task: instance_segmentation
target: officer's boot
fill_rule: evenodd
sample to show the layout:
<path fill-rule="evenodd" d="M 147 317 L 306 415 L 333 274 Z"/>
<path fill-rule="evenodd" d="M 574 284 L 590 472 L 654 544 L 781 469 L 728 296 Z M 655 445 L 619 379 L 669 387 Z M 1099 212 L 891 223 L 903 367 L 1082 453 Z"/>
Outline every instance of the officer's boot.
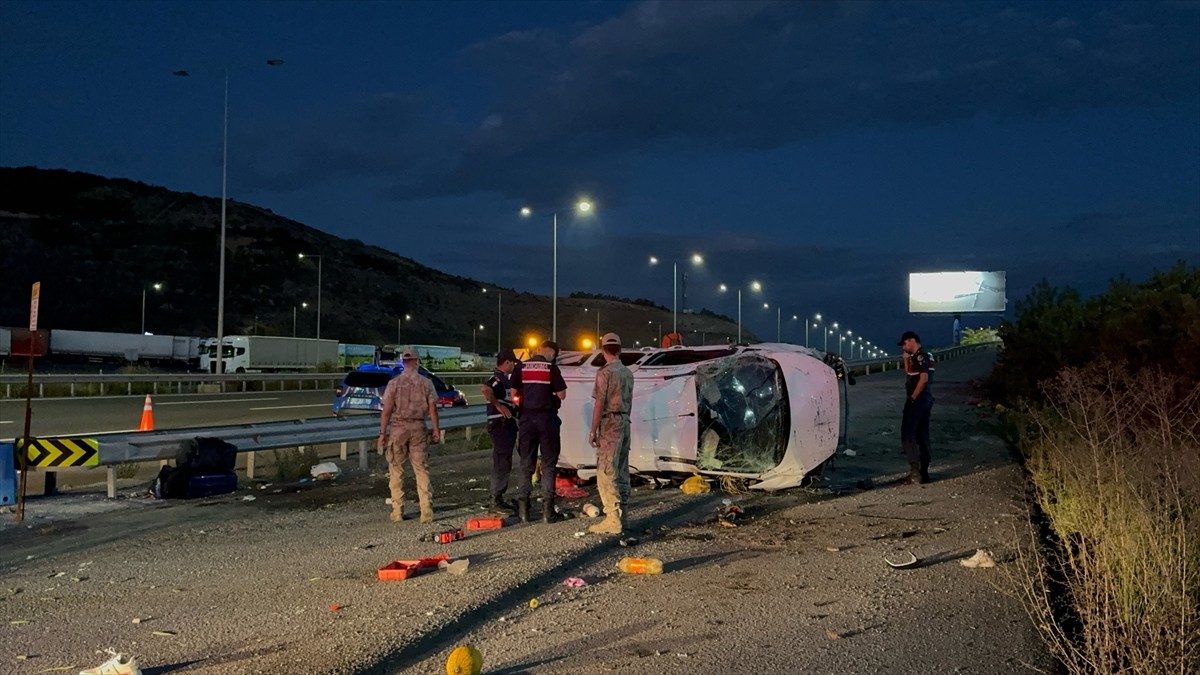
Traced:
<path fill-rule="evenodd" d="M 555 496 L 545 497 L 543 504 L 543 523 L 549 524 L 562 521 L 564 519 L 562 515 L 558 513 L 555 507 Z"/>
<path fill-rule="evenodd" d="M 516 509 L 511 502 L 505 501 L 501 495 L 493 495 L 489 509 L 494 512 L 500 512 L 508 514 L 514 513 Z"/>
<path fill-rule="evenodd" d="M 393 500 L 392 510 L 390 518 L 394 522 L 399 522 L 405 519 L 404 518 L 403 505 Z"/>
<path fill-rule="evenodd" d="M 517 506 L 519 521 L 522 523 L 529 523 L 529 515 L 530 501 L 528 497 L 523 497 L 518 499 Z"/>
<path fill-rule="evenodd" d="M 929 467 L 930 463 L 930 459 L 922 459 L 920 463 L 920 475 L 921 483 L 926 483 L 930 482 Z"/>
<path fill-rule="evenodd" d="M 910 472 L 906 482 L 913 484 L 921 484 L 926 481 L 922 478 L 921 465 L 919 462 L 910 462 Z"/>
<path fill-rule="evenodd" d="M 432 504 L 428 502 L 424 502 L 420 504 L 420 523 L 429 523 L 433 521 L 433 511 Z"/>
<path fill-rule="evenodd" d="M 588 527 L 588 531 L 594 533 L 620 535 L 623 531 L 623 511 L 617 507 L 610 511 L 606 511 L 606 518 L 601 522 Z"/>

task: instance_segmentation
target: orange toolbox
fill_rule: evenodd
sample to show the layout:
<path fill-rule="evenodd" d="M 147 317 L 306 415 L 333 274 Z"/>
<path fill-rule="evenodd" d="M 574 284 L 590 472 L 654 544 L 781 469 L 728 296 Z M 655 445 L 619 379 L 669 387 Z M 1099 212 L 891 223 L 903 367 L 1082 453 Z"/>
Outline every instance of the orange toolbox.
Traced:
<path fill-rule="evenodd" d="M 504 527 L 504 519 L 500 517 L 474 517 L 467 520 L 467 530 L 475 530 L 498 529 Z"/>
<path fill-rule="evenodd" d="M 450 555 L 444 554 L 435 557 L 416 560 L 400 560 L 391 562 L 378 570 L 378 578 L 382 581 L 398 581 L 407 579 L 425 570 L 437 567 L 440 562 L 449 561 Z"/>

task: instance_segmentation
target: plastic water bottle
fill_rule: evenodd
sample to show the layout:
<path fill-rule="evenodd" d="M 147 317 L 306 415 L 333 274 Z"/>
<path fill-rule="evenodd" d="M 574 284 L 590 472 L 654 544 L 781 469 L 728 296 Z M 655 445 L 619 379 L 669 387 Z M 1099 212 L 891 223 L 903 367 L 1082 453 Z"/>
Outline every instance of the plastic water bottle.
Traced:
<path fill-rule="evenodd" d="M 661 560 L 654 558 L 637 558 L 625 557 L 618 562 L 617 567 L 623 572 L 633 574 L 662 574 L 663 570 L 663 564 Z"/>

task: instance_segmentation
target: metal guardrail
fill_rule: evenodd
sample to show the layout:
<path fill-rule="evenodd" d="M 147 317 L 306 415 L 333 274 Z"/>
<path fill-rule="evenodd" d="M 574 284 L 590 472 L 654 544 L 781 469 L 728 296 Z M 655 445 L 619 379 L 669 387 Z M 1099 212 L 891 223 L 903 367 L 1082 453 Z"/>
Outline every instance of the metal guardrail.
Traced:
<path fill-rule="evenodd" d="M 346 372 L 329 373 L 301 373 L 217 374 L 197 373 L 165 374 L 38 374 L 34 373 L 35 398 L 47 398 L 46 390 L 49 386 L 51 393 L 62 392 L 58 397 L 74 397 L 80 395 L 117 395 L 187 393 L 219 393 L 227 391 L 246 392 L 251 383 L 259 383 L 259 391 L 284 390 L 294 383 L 294 389 L 332 389 L 345 378 Z M 23 398 L 28 374 L 0 374 L 0 399 Z M 450 385 L 483 383 L 490 376 L 490 372 L 457 372 L 436 374 Z M 212 386 L 213 391 L 203 392 L 204 385 Z"/>
<path fill-rule="evenodd" d="M 847 366 L 854 375 L 864 375 L 873 372 L 885 372 L 890 369 L 897 370 L 903 367 L 902 356 L 898 356 L 861 360 L 847 360 Z M 998 348 L 1003 343 L 997 341 L 992 342 L 957 346 L 930 350 L 937 361 L 947 361 L 968 353 Z"/>
<path fill-rule="evenodd" d="M 236 446 L 239 453 L 246 453 L 246 473 L 248 480 L 255 477 L 255 452 L 341 443 L 341 459 L 348 459 L 348 444 L 358 441 L 359 467 L 366 469 L 370 442 L 378 438 L 379 415 L 363 414 L 343 418 L 329 417 L 229 426 L 197 427 L 146 432 L 128 432 L 90 435 L 85 439 L 96 444 L 96 465 L 106 467 L 108 475 L 107 484 L 108 498 L 116 497 L 116 467 L 121 464 L 141 462 L 175 460 L 182 441 L 202 437 L 219 438 Z M 454 408 L 439 411 L 439 424 L 442 430 L 463 429 L 485 425 L 486 421 L 483 405 L 470 408 Z M 78 435 L 77 436 L 43 437 L 36 440 L 56 440 L 79 439 Z M 53 470 L 71 469 L 76 467 L 57 467 Z"/>

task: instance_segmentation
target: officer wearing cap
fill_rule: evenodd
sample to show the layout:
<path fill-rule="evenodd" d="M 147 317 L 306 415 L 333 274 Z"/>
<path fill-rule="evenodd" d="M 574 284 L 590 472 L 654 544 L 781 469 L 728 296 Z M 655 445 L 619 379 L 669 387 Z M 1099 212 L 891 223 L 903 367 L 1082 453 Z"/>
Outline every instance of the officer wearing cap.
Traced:
<path fill-rule="evenodd" d="M 440 433 L 436 391 L 431 381 L 419 373 L 420 360 L 415 348 L 409 347 L 402 352 L 403 372 L 389 382 L 382 399 L 380 423 L 379 447 L 385 450 L 389 468 L 389 485 L 392 501 L 392 521 L 404 520 L 403 462 L 407 461 L 411 464 L 416 483 L 420 507 L 420 521 L 425 524 L 433 520 L 431 485 L 427 465 L 427 434 L 425 424 L 426 415 L 432 420 L 432 439 L 434 443 L 440 442 Z"/>
<path fill-rule="evenodd" d="M 620 360 L 622 345 L 619 337 L 613 332 L 602 337 L 601 348 L 606 362 L 597 372 L 593 393 L 594 405 L 588 442 L 596 449 L 597 465 L 597 486 L 606 516 L 605 520 L 588 528 L 592 533 L 621 534 L 623 530 L 631 491 L 629 469 L 630 437 L 630 416 L 634 381 L 632 373 Z"/>
<path fill-rule="evenodd" d="M 910 465 L 909 482 L 923 484 L 930 480 L 928 471 L 930 462 L 930 416 L 934 400 L 931 390 L 932 377 L 936 367 L 932 355 L 922 349 L 919 335 L 907 330 L 897 344 L 902 348 L 903 359 L 906 376 L 906 397 L 903 413 L 901 431 L 902 450 Z"/>
<path fill-rule="evenodd" d="M 518 488 L 518 512 L 521 522 L 528 522 L 532 478 L 539 451 L 541 462 L 541 482 L 543 493 L 543 522 L 551 523 L 562 519 L 555 511 L 555 497 L 557 466 L 561 446 L 559 408 L 566 395 L 566 385 L 558 366 L 554 362 L 558 354 L 558 346 L 553 340 L 546 340 L 541 345 L 537 353 L 522 364 L 521 368 L 513 373 L 510 387 L 520 395 L 520 431 L 518 441 L 518 453 L 520 457 L 520 480 Z"/>
<path fill-rule="evenodd" d="M 509 396 L 510 386 L 509 377 L 513 372 L 518 360 L 511 350 L 504 350 L 497 355 L 497 365 L 490 379 L 481 386 L 481 392 L 486 400 L 487 429 L 493 443 L 492 466 L 490 485 L 492 509 L 504 511 L 515 511 L 515 506 L 503 499 L 507 486 L 512 467 L 512 459 L 518 431 L 515 405 Z"/>

